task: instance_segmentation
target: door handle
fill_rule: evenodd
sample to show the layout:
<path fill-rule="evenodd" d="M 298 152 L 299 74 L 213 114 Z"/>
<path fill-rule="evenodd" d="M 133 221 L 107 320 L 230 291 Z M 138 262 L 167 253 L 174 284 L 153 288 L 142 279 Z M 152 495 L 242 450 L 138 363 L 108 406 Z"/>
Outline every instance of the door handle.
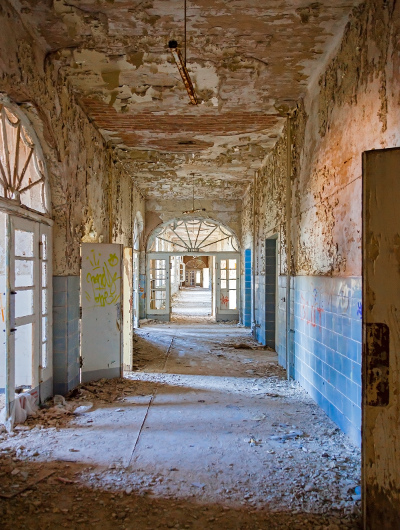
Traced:
<path fill-rule="evenodd" d="M 11 328 L 10 331 L 10 333 L 16 332 L 17 330 L 17 328 Z"/>

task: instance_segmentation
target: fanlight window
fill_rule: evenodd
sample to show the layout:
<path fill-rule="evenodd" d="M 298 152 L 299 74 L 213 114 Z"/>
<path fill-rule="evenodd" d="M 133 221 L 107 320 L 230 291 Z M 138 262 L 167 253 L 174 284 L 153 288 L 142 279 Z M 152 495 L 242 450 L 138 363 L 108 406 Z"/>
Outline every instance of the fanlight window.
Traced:
<path fill-rule="evenodd" d="M 149 252 L 156 252 L 161 251 L 168 252 L 230 252 L 228 251 L 237 252 L 238 248 L 237 242 L 233 233 L 227 228 L 211 220 L 197 219 L 193 220 L 178 220 L 163 225 L 156 229 L 149 241 Z"/>
<path fill-rule="evenodd" d="M 0 103 L 0 196 L 14 201 L 19 204 L 42 213 L 48 213 L 48 208 L 46 194 L 46 183 L 44 165 L 38 154 L 37 146 L 17 115 L 12 112 L 9 108 Z"/>

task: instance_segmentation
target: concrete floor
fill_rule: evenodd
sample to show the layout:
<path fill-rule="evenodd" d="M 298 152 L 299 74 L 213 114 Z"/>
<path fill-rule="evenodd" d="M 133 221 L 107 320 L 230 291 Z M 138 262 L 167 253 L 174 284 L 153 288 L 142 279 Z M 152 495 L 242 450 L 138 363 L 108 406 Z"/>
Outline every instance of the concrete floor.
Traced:
<path fill-rule="evenodd" d="M 84 385 L 70 405 L 74 407 L 89 399 L 94 405 L 90 411 L 79 415 L 52 413 L 52 409 L 27 422 L 27 429 L 12 436 L 0 434 L 0 474 L 1 456 L 11 452 L 13 465 L 24 466 L 27 474 L 33 466 L 56 471 L 54 477 L 42 482 L 26 496 L 0 502 L 0 520 L 3 509 L 4 528 L 150 528 L 242 529 L 291 528 L 359 528 L 359 502 L 354 498 L 355 488 L 359 483 L 359 452 L 296 383 L 286 381 L 284 372 L 277 364 L 276 353 L 262 349 L 252 340 L 247 329 L 227 324 L 161 324 L 146 324 L 137 331 L 135 348 L 138 371 L 126 373 L 126 379 Z M 23 475 L 21 471 L 9 478 L 15 481 Z M 81 523 L 75 527 L 77 516 Z"/>
<path fill-rule="evenodd" d="M 211 316 L 211 312 L 212 295 L 211 290 L 200 287 L 183 287 L 175 295 L 172 303 L 171 318 L 172 322 L 182 322 L 195 320 L 200 322 L 214 320 Z"/>

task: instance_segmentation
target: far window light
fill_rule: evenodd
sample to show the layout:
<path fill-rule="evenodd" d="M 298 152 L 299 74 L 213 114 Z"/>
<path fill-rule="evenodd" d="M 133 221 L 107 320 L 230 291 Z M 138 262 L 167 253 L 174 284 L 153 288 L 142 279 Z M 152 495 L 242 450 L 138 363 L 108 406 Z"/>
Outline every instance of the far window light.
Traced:
<path fill-rule="evenodd" d="M 46 193 L 46 181 L 43 161 L 39 155 L 37 146 L 34 140 L 22 123 L 20 118 L 12 111 L 10 107 L 0 103 L 0 197 L 14 201 L 19 204 L 41 213 L 47 213 L 48 209 Z"/>

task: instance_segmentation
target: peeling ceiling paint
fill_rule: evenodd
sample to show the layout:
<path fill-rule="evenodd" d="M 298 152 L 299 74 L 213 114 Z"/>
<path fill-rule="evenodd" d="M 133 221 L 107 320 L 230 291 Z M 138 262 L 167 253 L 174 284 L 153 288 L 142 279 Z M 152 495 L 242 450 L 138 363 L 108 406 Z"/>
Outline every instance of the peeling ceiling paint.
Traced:
<path fill-rule="evenodd" d="M 322 0 L 316 3 L 305 0 L 187 0 L 187 66 L 201 104 L 194 106 L 190 104 L 186 91 L 168 48 L 170 38 L 183 44 L 183 0 L 53 0 L 13 0 L 12 3 L 35 38 L 41 42 L 47 53 L 47 58 L 63 73 L 78 96 L 84 109 L 106 139 L 117 151 L 118 156 L 146 197 L 184 198 L 192 195 L 193 172 L 196 184 L 196 197 L 236 199 L 242 197 L 246 186 L 280 135 L 285 121 L 284 112 L 305 94 L 310 78 L 322 67 L 344 26 L 352 9 L 360 0 Z"/>

